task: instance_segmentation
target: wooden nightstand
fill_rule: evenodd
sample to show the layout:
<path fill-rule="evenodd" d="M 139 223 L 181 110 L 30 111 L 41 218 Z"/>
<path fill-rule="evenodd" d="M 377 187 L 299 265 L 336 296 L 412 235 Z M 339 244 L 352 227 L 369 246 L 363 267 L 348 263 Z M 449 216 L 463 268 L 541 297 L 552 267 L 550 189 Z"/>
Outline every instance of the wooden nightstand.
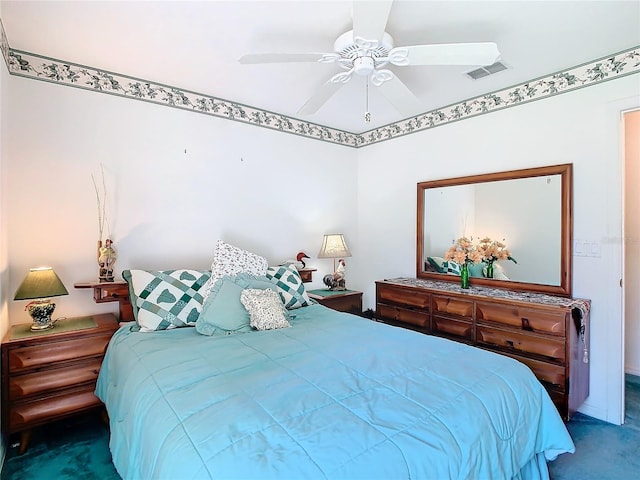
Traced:
<path fill-rule="evenodd" d="M 352 313 L 358 315 L 362 315 L 362 292 L 350 290 L 338 291 L 331 291 L 326 289 L 308 290 L 307 292 L 309 296 L 321 304 L 330 308 L 343 312 Z"/>
<path fill-rule="evenodd" d="M 2 341 L 2 427 L 5 434 L 21 433 L 20 453 L 26 451 L 32 428 L 71 415 L 102 407 L 102 402 L 93 394 L 99 371 L 108 343 L 119 324 L 113 313 L 89 316 L 59 320 L 54 329 L 38 332 L 30 332 L 30 324 L 13 325 Z"/>

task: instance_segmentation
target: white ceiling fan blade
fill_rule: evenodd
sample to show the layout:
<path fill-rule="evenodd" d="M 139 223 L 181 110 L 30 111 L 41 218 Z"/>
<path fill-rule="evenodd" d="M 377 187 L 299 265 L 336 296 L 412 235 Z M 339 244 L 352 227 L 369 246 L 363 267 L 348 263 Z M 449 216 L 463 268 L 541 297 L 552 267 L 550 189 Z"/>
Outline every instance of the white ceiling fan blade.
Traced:
<path fill-rule="evenodd" d="M 316 113 L 320 107 L 326 103 L 345 83 L 340 81 L 336 82 L 329 80 L 321 86 L 319 90 L 299 109 L 298 114 L 309 115 Z"/>
<path fill-rule="evenodd" d="M 419 105 L 419 100 L 397 76 L 393 75 L 391 79 L 383 82 L 380 86 L 377 87 L 380 92 L 401 114 L 409 116 L 415 112 L 417 105 Z"/>
<path fill-rule="evenodd" d="M 353 34 L 354 38 L 358 37 L 369 40 L 381 41 L 385 30 L 389 14 L 393 1 L 392 0 L 363 1 L 354 0 L 353 5 Z"/>
<path fill-rule="evenodd" d="M 393 48 L 389 54 L 389 59 L 390 63 L 401 66 L 408 65 L 462 65 L 483 66 L 492 64 L 500 58 L 500 53 L 495 43 L 489 42 L 474 43 L 439 44 L 427 45 L 418 45 Z"/>
<path fill-rule="evenodd" d="M 280 63 L 301 62 L 317 62 L 325 57 L 328 54 L 318 53 L 260 53 L 256 54 L 248 54 L 243 56 L 239 59 L 239 63 L 244 64 Z"/>

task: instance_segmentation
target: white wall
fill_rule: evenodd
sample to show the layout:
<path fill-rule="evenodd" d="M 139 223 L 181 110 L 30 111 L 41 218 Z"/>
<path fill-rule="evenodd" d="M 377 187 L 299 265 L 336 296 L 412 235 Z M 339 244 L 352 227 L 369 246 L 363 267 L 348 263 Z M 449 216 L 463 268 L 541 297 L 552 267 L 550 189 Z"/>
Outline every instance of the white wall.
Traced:
<path fill-rule="evenodd" d="M 573 257 L 573 296 L 592 299 L 590 370 L 591 386 L 590 395 L 580 411 L 616 423 L 620 423 L 622 381 L 621 298 L 619 283 L 621 276 L 621 154 L 618 141 L 620 133 L 618 104 L 623 100 L 640 103 L 638 79 L 632 76 L 571 93 L 459 122 L 368 147 L 359 151 L 358 198 L 359 236 L 362 240 L 357 254 L 359 283 L 366 285 L 364 303 L 371 308 L 375 302 L 375 280 L 400 276 L 415 276 L 416 228 L 416 182 L 505 170 L 569 163 L 574 163 L 574 237 L 600 241 L 602 248 L 600 257 Z"/>
<path fill-rule="evenodd" d="M 97 280 L 96 247 L 98 237 L 97 205 L 91 174 L 100 178 L 100 164 L 104 164 L 112 238 L 118 253 L 116 273 L 126 268 L 166 269 L 177 268 L 209 268 L 217 238 L 266 256 L 272 265 L 293 257 L 301 249 L 311 256 L 309 263 L 320 270 L 314 274 L 314 284 L 320 288 L 322 276 L 332 270 L 332 262 L 316 259 L 324 232 L 343 232 L 353 252 L 359 252 L 356 224 L 356 150 L 220 119 L 136 101 L 11 76 L 6 130 L 8 187 L 6 196 L 9 209 L 8 229 L 10 293 L 16 289 L 31 266 L 52 265 L 71 294 L 57 299 L 56 317 L 117 310 L 117 304 L 94 305 L 90 291 L 73 289 L 73 283 Z M 10 323 L 30 322 L 23 303 L 10 301 L 9 310 Z"/>

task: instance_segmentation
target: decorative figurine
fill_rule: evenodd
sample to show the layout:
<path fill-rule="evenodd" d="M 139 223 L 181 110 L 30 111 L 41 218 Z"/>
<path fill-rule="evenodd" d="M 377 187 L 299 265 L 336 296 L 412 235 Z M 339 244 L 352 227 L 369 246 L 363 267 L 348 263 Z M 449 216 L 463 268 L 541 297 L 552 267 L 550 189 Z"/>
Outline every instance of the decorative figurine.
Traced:
<path fill-rule="evenodd" d="M 334 273 L 325 275 L 323 279 L 324 284 L 332 291 L 342 291 L 346 290 L 345 281 L 346 272 L 345 271 L 346 264 L 343 258 L 338 260 L 338 265 Z"/>
<path fill-rule="evenodd" d="M 111 239 L 107 238 L 102 247 L 102 242 L 99 242 L 98 255 L 98 263 L 100 268 L 99 273 L 99 282 L 114 282 L 114 265 L 117 258 L 117 253 L 113 247 L 113 243 Z"/>
<path fill-rule="evenodd" d="M 301 270 L 305 268 L 306 264 L 303 259 L 307 258 L 311 258 L 305 253 L 301 251 L 296 255 L 296 260 L 289 259 L 291 260 L 287 260 L 282 264 L 285 265 L 293 265 L 295 266 L 297 270 Z"/>

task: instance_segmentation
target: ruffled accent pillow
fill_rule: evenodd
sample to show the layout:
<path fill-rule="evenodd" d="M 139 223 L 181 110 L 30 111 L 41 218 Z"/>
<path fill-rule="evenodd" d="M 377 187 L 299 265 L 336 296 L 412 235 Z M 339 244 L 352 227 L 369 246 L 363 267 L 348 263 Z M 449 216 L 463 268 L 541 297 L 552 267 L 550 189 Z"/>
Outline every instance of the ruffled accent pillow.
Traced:
<path fill-rule="evenodd" d="M 269 330 L 290 327 L 288 319 L 288 313 L 281 300 L 279 295 L 275 291 L 268 289 L 244 289 L 240 295 L 240 299 L 250 316 L 250 326 L 258 330 Z"/>
<path fill-rule="evenodd" d="M 265 276 L 268 266 L 267 260 L 263 257 L 231 245 L 222 240 L 218 240 L 215 248 L 213 261 L 211 267 L 211 277 L 204 290 L 204 295 L 205 301 L 208 296 L 216 281 L 225 276 L 233 276 L 242 273 L 246 273 L 261 276 Z"/>
<path fill-rule="evenodd" d="M 308 296 L 299 273 L 294 265 L 285 265 L 276 267 L 269 267 L 266 273 L 266 277 L 270 279 L 278 288 L 277 290 L 281 297 L 284 304 L 287 309 L 294 309 L 313 304 L 311 300 Z"/>

